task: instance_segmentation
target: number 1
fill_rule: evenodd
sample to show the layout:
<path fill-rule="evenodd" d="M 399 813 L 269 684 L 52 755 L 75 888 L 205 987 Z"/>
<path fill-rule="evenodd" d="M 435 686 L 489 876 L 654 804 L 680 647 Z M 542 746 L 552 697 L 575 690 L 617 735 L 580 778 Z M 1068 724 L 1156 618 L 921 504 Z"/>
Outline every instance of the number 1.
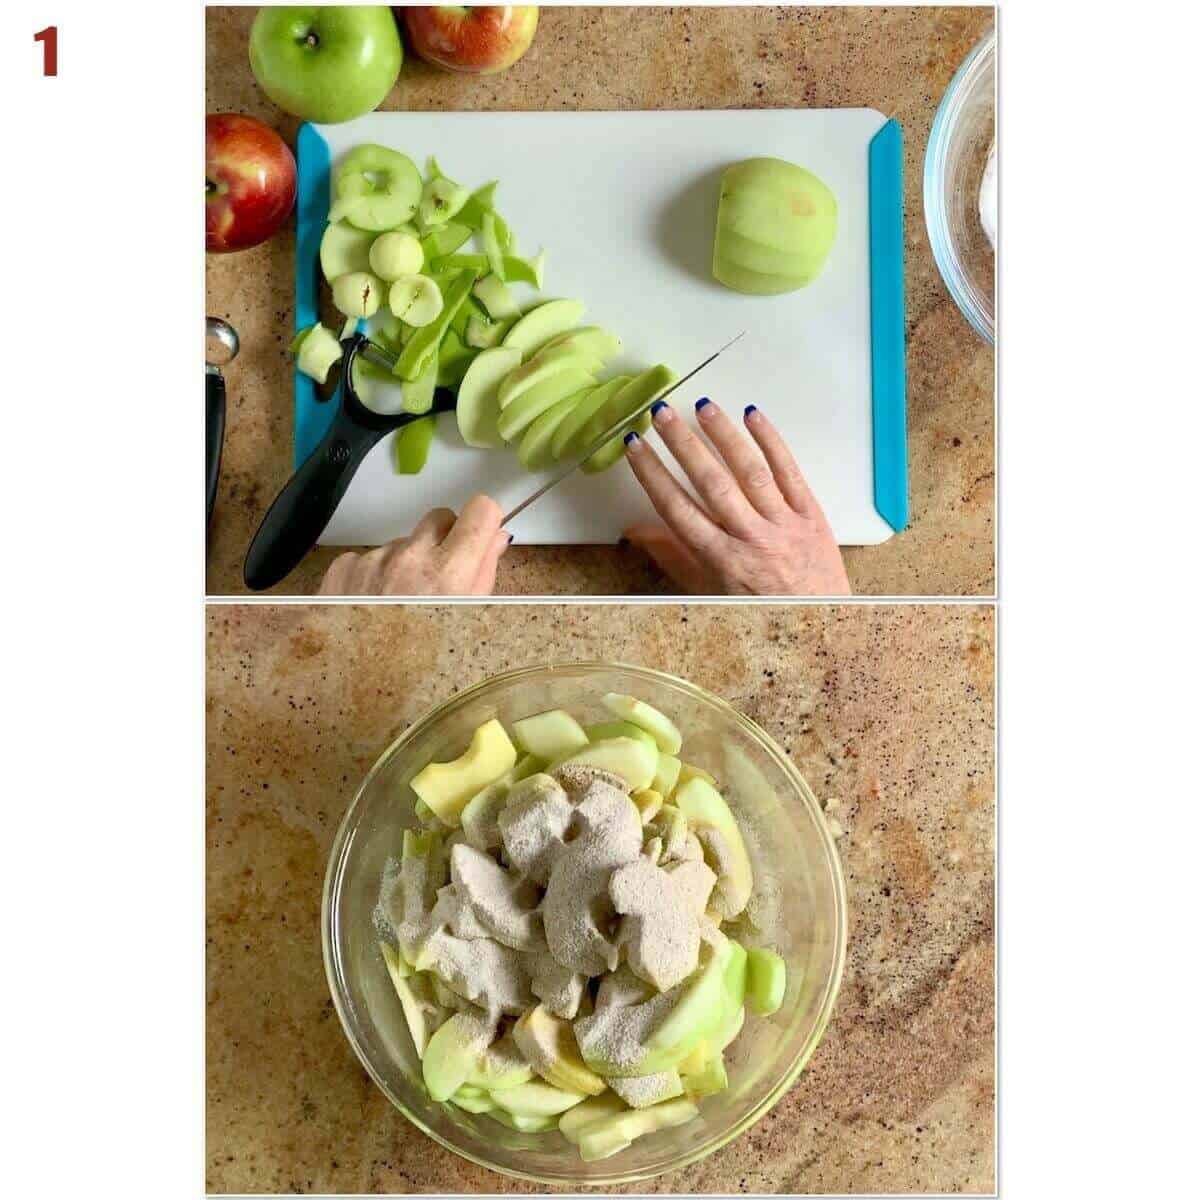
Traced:
<path fill-rule="evenodd" d="M 52 25 L 34 34 L 34 41 L 43 43 L 43 75 L 47 77 L 58 76 L 58 31 L 57 26 Z"/>

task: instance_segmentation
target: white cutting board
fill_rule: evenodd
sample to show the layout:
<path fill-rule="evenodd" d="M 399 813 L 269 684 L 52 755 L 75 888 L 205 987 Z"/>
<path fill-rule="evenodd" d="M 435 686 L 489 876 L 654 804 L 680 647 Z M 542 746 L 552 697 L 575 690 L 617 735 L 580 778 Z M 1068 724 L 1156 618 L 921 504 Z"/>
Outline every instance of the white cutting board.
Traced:
<path fill-rule="evenodd" d="M 573 297 L 588 305 L 583 323 L 603 325 L 623 339 L 624 355 L 607 366 L 606 373 L 632 372 L 661 360 L 682 375 L 743 329 L 748 335 L 670 399 L 691 420 L 694 401 L 707 395 L 736 418 L 753 402 L 780 427 L 843 544 L 879 544 L 894 532 L 874 505 L 868 228 L 868 144 L 886 119 L 873 109 L 563 113 L 375 113 L 345 124 L 315 127 L 328 144 L 334 170 L 344 152 L 365 141 L 402 150 L 421 168 L 432 153 L 447 174 L 470 188 L 498 178 L 496 202 L 524 255 L 547 248 L 544 298 Z M 839 231 L 825 270 L 809 287 L 783 296 L 749 298 L 714 282 L 710 270 L 720 171 L 728 164 L 753 156 L 778 156 L 813 170 L 839 199 Z M 393 472 L 391 434 L 368 455 L 321 539 L 323 545 L 375 545 L 407 533 L 425 511 L 439 505 L 457 510 L 476 491 L 492 495 L 507 512 L 547 477 L 526 473 L 510 450 L 479 451 L 462 444 L 452 414 L 442 416 L 425 471 L 414 477 Z M 646 497 L 623 462 L 596 477 L 578 473 L 554 489 L 513 522 L 518 543 L 614 543 L 628 523 L 654 516 Z M 533 288 L 517 288 L 523 306 L 535 300 Z"/>

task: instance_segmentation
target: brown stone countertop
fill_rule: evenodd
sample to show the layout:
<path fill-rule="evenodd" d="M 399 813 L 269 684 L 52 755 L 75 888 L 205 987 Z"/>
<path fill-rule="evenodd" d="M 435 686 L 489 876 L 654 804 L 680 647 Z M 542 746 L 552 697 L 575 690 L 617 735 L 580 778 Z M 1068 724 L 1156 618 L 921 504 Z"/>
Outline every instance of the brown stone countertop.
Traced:
<path fill-rule="evenodd" d="M 207 611 L 207 1187 L 213 1192 L 535 1192 L 537 1187 L 484 1170 L 441 1148 L 394 1110 L 354 1057 L 332 1006 L 322 966 L 319 920 L 323 874 L 336 826 L 362 777 L 393 738 L 423 712 L 462 688 L 508 668 L 558 660 L 620 660 L 669 670 L 726 697 L 779 741 L 847 832 L 838 843 L 847 879 L 851 926 L 846 976 L 829 1030 L 797 1085 L 752 1129 L 702 1162 L 632 1189 L 653 1192 L 991 1192 L 994 1187 L 994 629 L 992 609 L 981 606 L 671 606 L 210 606 Z"/>
<path fill-rule="evenodd" d="M 510 70 L 496 76 L 471 78 L 435 70 L 408 54 L 398 84 L 380 108 L 412 110 L 607 110 L 872 106 L 902 121 L 905 145 L 910 527 L 880 546 L 845 551 L 854 592 L 875 595 L 994 595 L 994 357 L 959 313 L 939 277 L 925 229 L 922 196 L 924 153 L 935 110 L 957 66 L 993 20 L 991 8 L 623 8 L 543 8 L 533 48 Z M 207 256 L 207 312 L 230 320 L 242 334 L 243 353 L 228 371 L 229 411 L 225 454 L 208 564 L 209 595 L 245 594 L 240 568 L 252 533 L 292 468 L 291 341 L 293 325 L 294 240 L 291 225 L 266 244 L 240 254 Z M 611 595 L 671 592 L 671 586 L 640 553 L 613 547 L 517 547 L 506 553 L 497 582 L 500 594 Z M 206 109 L 248 113 L 275 127 L 292 144 L 299 122 L 266 100 L 250 73 L 246 49 L 253 8 L 210 7 L 207 11 Z M 319 548 L 275 591 L 311 595 L 338 548 Z"/>

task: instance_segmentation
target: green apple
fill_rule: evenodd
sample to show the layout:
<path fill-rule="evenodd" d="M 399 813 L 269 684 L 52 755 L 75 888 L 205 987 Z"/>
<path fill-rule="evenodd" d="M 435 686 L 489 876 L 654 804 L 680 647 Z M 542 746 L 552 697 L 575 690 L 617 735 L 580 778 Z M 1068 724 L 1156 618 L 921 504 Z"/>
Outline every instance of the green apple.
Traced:
<path fill-rule="evenodd" d="M 550 1013 L 540 1003 L 522 1016 L 513 1027 L 512 1037 L 525 1058 L 542 1078 L 555 1087 L 568 1091 L 597 1096 L 606 1089 L 605 1081 L 586 1066 L 579 1052 L 571 1023 Z"/>
<path fill-rule="evenodd" d="M 379 232 L 394 230 L 411 232 L 411 226 L 407 225 L 416 210 L 420 195 L 421 181 L 419 173 L 410 158 L 399 152 L 376 144 L 359 144 L 344 156 L 334 173 L 331 186 L 332 200 L 329 216 L 331 222 L 345 220 L 358 229 Z"/>
<path fill-rule="evenodd" d="M 727 168 L 722 176 L 712 267 L 714 277 L 731 289 L 749 294 L 764 295 L 793 291 L 810 283 L 821 271 L 836 237 L 837 203 L 832 191 L 814 173 L 777 158 L 754 158 Z"/>
<path fill-rule="evenodd" d="M 651 735 L 660 751 L 669 755 L 677 755 L 682 746 L 682 736 L 676 725 L 665 715 L 650 705 L 633 696 L 615 693 L 607 693 L 602 698 L 602 702 L 615 716 L 644 730 Z"/>
<path fill-rule="evenodd" d="M 502 1091 L 531 1081 L 535 1073 L 532 1066 L 525 1059 L 510 1032 L 486 1049 L 467 1077 L 467 1085 L 476 1087 L 486 1092 Z"/>
<path fill-rule="evenodd" d="M 388 304 L 392 314 L 412 327 L 420 328 L 430 325 L 442 312 L 444 305 L 442 294 L 434 280 L 425 275 L 401 275 L 391 283 L 388 292 Z"/>
<path fill-rule="evenodd" d="M 584 402 L 595 386 L 590 384 L 577 391 L 571 393 L 539 416 L 524 432 L 518 450 L 518 459 L 528 471 L 540 471 L 550 466 L 554 461 L 551 448 L 553 436 L 561 422 L 580 404 Z"/>
<path fill-rule="evenodd" d="M 636 739 L 650 746 L 656 746 L 654 738 L 644 730 L 626 721 L 619 720 L 587 725 L 585 731 L 590 742 L 598 742 L 619 737 Z"/>
<path fill-rule="evenodd" d="M 413 234 L 391 231 L 379 235 L 371 244 L 368 257 L 370 268 L 375 274 L 386 282 L 393 282 L 405 276 L 418 275 L 424 263 L 424 252 L 420 242 Z"/>
<path fill-rule="evenodd" d="M 705 847 L 705 859 L 718 876 L 712 904 L 723 919 L 732 919 L 741 913 L 749 899 L 753 884 L 752 868 L 739 827 L 725 800 L 716 789 L 702 778 L 696 777 L 678 786 L 673 797 L 673 803 L 686 816 L 691 831 L 696 833 Z M 720 842 L 706 844 L 706 833 L 711 829 Z"/>
<path fill-rule="evenodd" d="M 594 743 L 554 764 L 548 770 L 549 774 L 564 766 L 581 766 L 594 767 L 614 773 L 624 779 L 632 790 L 648 787 L 653 779 L 658 755 L 654 748 L 632 738 L 615 738 Z"/>
<path fill-rule="evenodd" d="M 588 736 L 576 720 L 568 713 L 560 709 L 554 709 L 515 721 L 512 726 L 512 737 L 518 749 L 548 760 L 566 756 L 588 744 Z"/>
<path fill-rule="evenodd" d="M 505 409 L 525 391 L 536 386 L 555 374 L 575 367 L 590 372 L 599 365 L 595 359 L 585 354 L 578 353 L 570 349 L 558 351 L 547 351 L 536 355 L 511 372 L 501 385 L 498 394 L 501 409 Z M 505 346 L 510 346 L 506 337 Z"/>
<path fill-rule="evenodd" d="M 566 416 L 556 429 L 551 446 L 552 455 L 556 459 L 561 459 L 569 453 L 574 454 L 583 449 L 585 445 L 581 435 L 592 419 L 632 377 L 623 375 L 606 381 L 598 386 L 574 409 Z"/>
<path fill-rule="evenodd" d="M 321 240 L 319 255 L 322 274 L 331 285 L 335 279 L 342 275 L 373 270 L 370 261 L 370 251 L 376 236 L 370 231 L 359 229 L 347 222 L 339 221 L 328 224 Z"/>
<path fill-rule="evenodd" d="M 561 1115 L 558 1124 L 558 1129 L 566 1139 L 574 1144 L 578 1144 L 580 1135 L 588 1128 L 608 1118 L 630 1111 L 624 1101 L 613 1092 L 609 1091 L 597 1096 L 586 1100 Z"/>
<path fill-rule="evenodd" d="M 581 302 L 569 299 L 560 299 L 541 304 L 519 319 L 506 336 L 503 344 L 521 351 L 524 358 L 528 358 L 535 354 L 547 343 L 577 325 L 585 310 Z"/>
<path fill-rule="evenodd" d="M 786 989 L 786 965 L 779 953 L 763 948 L 753 948 L 748 952 L 746 968 L 745 1001 L 754 1013 L 761 1015 L 771 1015 L 781 1007 Z"/>
<path fill-rule="evenodd" d="M 349 121 L 375 109 L 397 82 L 403 59 L 402 43 L 389 6 L 261 7 L 251 28 L 249 51 L 251 71 L 267 96 L 286 111 L 302 119 L 322 124 Z"/>
<path fill-rule="evenodd" d="M 479 281 L 473 289 L 474 294 L 484 306 L 489 317 L 494 321 L 520 317 L 520 309 L 512 293 L 503 280 L 497 274 L 489 274 Z"/>
<path fill-rule="evenodd" d="M 556 1127 L 556 1118 L 552 1116 L 532 1116 L 507 1112 L 497 1105 L 487 1115 L 492 1119 L 514 1130 L 525 1133 L 539 1133 L 548 1131 Z"/>
<path fill-rule="evenodd" d="M 493 1093 L 493 1100 L 498 1107 L 515 1116 L 536 1117 L 555 1117 L 580 1103 L 586 1097 L 583 1093 L 568 1091 L 551 1085 L 541 1080 L 535 1080 Z"/>
<path fill-rule="evenodd" d="M 514 401 L 503 407 L 497 425 L 501 436 L 511 442 L 542 414 L 565 398 L 595 384 L 595 378 L 584 368 L 568 366 L 522 392 Z"/>
<path fill-rule="evenodd" d="M 499 721 L 493 719 L 474 730 L 469 747 L 458 759 L 445 763 L 430 763 L 411 780 L 411 788 L 437 815 L 446 826 L 457 827 L 460 823 L 461 813 L 468 801 L 486 786 L 500 778 L 516 764 L 516 751 Z"/>
<path fill-rule="evenodd" d="M 464 1084 L 492 1039 L 494 1027 L 487 1021 L 468 1013 L 455 1013 L 429 1039 L 422 1061 L 422 1072 L 427 1091 L 432 1099 L 439 1102 L 447 1100 Z"/>
<path fill-rule="evenodd" d="M 497 346 L 482 351 L 470 364 L 459 387 L 456 415 L 459 431 L 467 445 L 479 448 L 500 448 L 504 443 L 497 426 L 500 413 L 498 390 L 501 383 L 520 361 L 519 351 Z"/>
<path fill-rule="evenodd" d="M 293 343 L 293 351 L 296 355 L 297 368 L 304 374 L 320 383 L 325 383 L 330 369 L 341 358 L 342 348 L 336 336 L 323 325 L 317 324 L 302 332 Z"/>
<path fill-rule="evenodd" d="M 638 1138 L 647 1134 L 687 1123 L 700 1114 L 697 1106 L 688 1099 L 676 1098 L 651 1107 L 604 1118 L 588 1125 L 580 1132 L 578 1142 L 581 1158 L 585 1161 L 594 1161 L 608 1157 L 625 1148 Z"/>
<path fill-rule="evenodd" d="M 332 296 L 335 307 L 346 316 L 358 319 L 367 319 L 378 311 L 386 290 L 382 281 L 369 272 L 360 271 L 340 276 L 333 281 Z"/>

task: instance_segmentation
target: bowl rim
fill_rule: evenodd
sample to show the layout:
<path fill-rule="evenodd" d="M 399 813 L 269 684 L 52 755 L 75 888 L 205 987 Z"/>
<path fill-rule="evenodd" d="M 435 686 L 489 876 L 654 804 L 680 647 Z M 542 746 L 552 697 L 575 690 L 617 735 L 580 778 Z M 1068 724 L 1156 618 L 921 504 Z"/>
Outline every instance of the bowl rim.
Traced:
<path fill-rule="evenodd" d="M 924 162 L 923 179 L 923 202 L 927 232 L 940 276 L 955 302 L 974 330 L 990 345 L 995 345 L 996 302 L 994 297 L 990 323 L 963 282 L 959 259 L 951 244 L 945 216 L 942 189 L 948 131 L 958 113 L 962 90 L 974 71 L 989 57 L 995 58 L 997 46 L 997 29 L 994 22 L 973 47 L 954 74 L 940 101 L 931 126 Z"/>
<path fill-rule="evenodd" d="M 648 1180 L 684 1168 L 713 1154 L 753 1126 L 790 1090 L 822 1041 L 839 994 L 846 961 L 849 917 L 844 873 L 837 848 L 815 793 L 784 751 L 766 731 L 723 698 L 690 681 L 661 670 L 624 663 L 590 660 L 558 662 L 515 668 L 489 676 L 428 709 L 390 742 L 364 777 L 338 825 L 331 847 L 323 884 L 321 911 L 322 954 L 327 984 L 344 1034 L 358 1059 L 380 1090 L 408 1121 L 445 1149 L 479 1166 L 511 1178 L 558 1186 L 596 1188 Z M 832 968 L 819 1001 L 813 1030 L 778 1081 L 760 1101 L 736 1123 L 664 1167 L 621 1171 L 582 1179 L 571 1174 L 538 1173 L 500 1165 L 455 1144 L 426 1125 L 381 1078 L 354 1033 L 344 1004 L 335 946 L 338 940 L 333 920 L 335 894 L 339 894 L 347 852 L 355 826 L 354 817 L 369 786 L 402 747 L 438 720 L 444 711 L 495 685 L 556 671 L 623 671 L 675 686 L 702 699 L 751 733 L 795 786 L 812 813 L 833 881 L 834 916 Z"/>

